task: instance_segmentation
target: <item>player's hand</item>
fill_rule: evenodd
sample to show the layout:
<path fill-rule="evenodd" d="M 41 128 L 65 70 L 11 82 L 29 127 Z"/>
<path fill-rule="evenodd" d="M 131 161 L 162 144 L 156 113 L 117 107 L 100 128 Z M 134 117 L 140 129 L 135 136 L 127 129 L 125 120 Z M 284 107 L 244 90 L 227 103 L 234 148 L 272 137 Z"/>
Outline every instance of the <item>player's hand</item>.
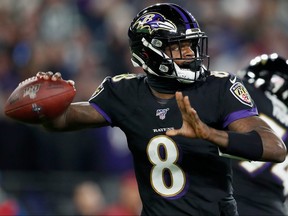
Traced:
<path fill-rule="evenodd" d="M 58 72 L 54 73 L 50 71 L 46 72 L 41 72 L 41 71 L 37 73 L 36 76 L 38 78 L 48 80 L 56 81 L 60 79 L 62 80 L 62 76 L 60 72 Z M 72 80 L 67 80 L 67 81 L 70 85 L 74 87 L 75 86 L 75 82 Z"/>
<path fill-rule="evenodd" d="M 182 92 L 176 92 L 175 96 L 176 96 L 177 103 L 182 115 L 182 121 L 183 119 L 182 127 L 178 129 L 176 129 L 170 130 L 166 132 L 166 135 L 170 136 L 174 136 L 179 135 L 192 138 L 197 138 L 206 139 L 209 137 L 211 128 L 201 121 L 195 109 L 191 107 L 191 105 L 188 96 L 183 97 L 183 96 Z"/>

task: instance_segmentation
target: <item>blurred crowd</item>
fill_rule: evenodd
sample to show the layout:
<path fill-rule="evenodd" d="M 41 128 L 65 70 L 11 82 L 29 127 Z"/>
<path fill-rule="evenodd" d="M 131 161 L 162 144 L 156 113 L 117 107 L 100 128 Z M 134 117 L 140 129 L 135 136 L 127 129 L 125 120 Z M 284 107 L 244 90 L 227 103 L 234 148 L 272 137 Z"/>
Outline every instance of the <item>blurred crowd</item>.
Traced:
<path fill-rule="evenodd" d="M 122 131 L 116 128 L 105 128 L 62 134 L 51 134 L 34 125 L 23 125 L 6 118 L 3 113 L 3 106 L 8 97 L 17 86 L 19 82 L 34 75 L 39 71 L 60 71 L 64 79 L 73 79 L 76 83 L 77 94 L 74 101 L 87 100 L 105 77 L 128 72 L 142 73 L 141 69 L 132 68 L 128 44 L 127 29 L 131 21 L 138 11 L 147 6 L 156 2 L 151 0 L 4 0 L 0 0 L 0 105 L 0 128 L 1 132 L 0 145 L 0 185 L 6 193 L 18 194 L 11 181 L 21 181 L 21 179 L 9 179 L 6 174 L 10 172 L 30 172 L 34 173 L 43 172 L 47 173 L 57 171 L 64 172 L 69 171 L 97 173 L 109 179 L 122 176 L 127 170 L 131 170 L 133 166 Z M 288 18 L 287 14 L 288 0 L 185 0 L 165 1 L 159 0 L 158 2 L 173 2 L 188 8 L 197 19 L 203 31 L 208 34 L 209 42 L 210 68 L 214 70 L 222 70 L 234 73 L 241 68 L 246 66 L 251 58 L 259 54 L 276 52 L 280 55 L 288 58 Z M 5 204 L 5 197 L 0 190 L 0 203 Z M 9 210 L 13 210 L 14 201 L 10 200 Z M 104 197 L 115 192 L 106 190 Z M 22 189 L 26 191 L 25 184 Z"/>

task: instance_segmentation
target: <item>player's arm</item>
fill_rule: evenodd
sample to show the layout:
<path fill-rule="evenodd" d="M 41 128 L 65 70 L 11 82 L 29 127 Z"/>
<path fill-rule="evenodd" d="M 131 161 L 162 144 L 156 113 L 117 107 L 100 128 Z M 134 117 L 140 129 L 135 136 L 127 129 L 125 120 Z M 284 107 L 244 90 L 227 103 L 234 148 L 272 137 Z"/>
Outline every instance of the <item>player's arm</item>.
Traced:
<path fill-rule="evenodd" d="M 55 119 L 46 122 L 42 124 L 47 130 L 60 131 L 68 131 L 91 127 L 98 127 L 105 126 L 109 125 L 109 124 L 102 115 L 98 112 L 91 106 L 89 102 L 79 102 L 75 103 L 71 103 L 65 112 Z M 40 78 L 46 79 L 50 79 L 55 81 L 62 78 L 60 73 L 53 74 L 52 72 L 38 72 L 36 76 Z M 71 85 L 74 85 L 74 81 L 68 80 Z"/>
<path fill-rule="evenodd" d="M 55 119 L 43 123 L 43 125 L 47 130 L 58 131 L 69 131 L 92 127 L 97 127 L 106 126 L 110 124 L 105 120 L 103 116 L 92 107 L 89 102 L 78 102 L 76 103 L 71 103 L 64 113 Z"/>
<path fill-rule="evenodd" d="M 265 122 L 258 117 L 249 117 L 237 120 L 232 123 L 228 126 L 229 131 L 217 130 L 208 126 L 200 120 L 195 110 L 191 107 L 188 96 L 183 97 L 182 93 L 177 92 L 176 97 L 179 108 L 182 114 L 183 123 L 181 128 L 179 129 L 167 131 L 167 135 L 171 136 L 180 135 L 192 138 L 198 138 L 205 139 L 213 143 L 226 153 L 252 160 L 259 160 L 275 162 L 283 162 L 287 153 L 285 144 L 283 142 Z"/>

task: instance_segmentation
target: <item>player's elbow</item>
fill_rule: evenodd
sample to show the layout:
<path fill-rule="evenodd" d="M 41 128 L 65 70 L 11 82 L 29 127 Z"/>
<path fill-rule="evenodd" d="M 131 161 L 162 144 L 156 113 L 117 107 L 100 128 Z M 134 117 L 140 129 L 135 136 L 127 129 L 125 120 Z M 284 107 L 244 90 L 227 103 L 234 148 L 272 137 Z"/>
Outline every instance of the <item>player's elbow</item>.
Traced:
<path fill-rule="evenodd" d="M 272 162 L 279 163 L 283 162 L 285 159 L 287 154 L 287 150 L 285 145 L 283 141 L 281 140 L 277 142 L 276 141 L 276 145 L 274 140 L 273 144 L 269 145 L 270 147 L 269 146 L 268 150 L 264 151 L 263 156 L 264 159 Z"/>
<path fill-rule="evenodd" d="M 276 162 L 282 163 L 281 162 L 285 161 L 285 160 L 287 153 L 287 149 L 284 143 L 282 141 L 281 144 L 277 145 L 279 146 L 278 149 L 277 157 L 278 159 Z"/>

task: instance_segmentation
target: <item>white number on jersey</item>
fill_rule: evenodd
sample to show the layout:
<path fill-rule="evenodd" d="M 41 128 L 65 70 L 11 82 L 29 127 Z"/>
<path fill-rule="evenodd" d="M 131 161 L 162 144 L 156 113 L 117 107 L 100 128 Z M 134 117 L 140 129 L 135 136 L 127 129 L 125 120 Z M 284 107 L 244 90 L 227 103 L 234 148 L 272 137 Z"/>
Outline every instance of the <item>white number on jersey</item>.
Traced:
<path fill-rule="evenodd" d="M 156 192 L 162 196 L 167 197 L 171 197 L 176 195 L 180 193 L 183 189 L 186 182 L 185 175 L 183 171 L 176 163 L 179 157 L 179 152 L 176 143 L 170 138 L 164 135 L 160 135 L 155 137 L 151 139 L 147 147 L 147 155 L 150 161 L 153 165 L 150 174 L 151 184 L 153 188 Z M 171 178 L 171 183 L 168 184 L 165 180 L 165 174 L 169 174 L 170 180 Z M 163 152 L 160 151 L 163 150 Z"/>

